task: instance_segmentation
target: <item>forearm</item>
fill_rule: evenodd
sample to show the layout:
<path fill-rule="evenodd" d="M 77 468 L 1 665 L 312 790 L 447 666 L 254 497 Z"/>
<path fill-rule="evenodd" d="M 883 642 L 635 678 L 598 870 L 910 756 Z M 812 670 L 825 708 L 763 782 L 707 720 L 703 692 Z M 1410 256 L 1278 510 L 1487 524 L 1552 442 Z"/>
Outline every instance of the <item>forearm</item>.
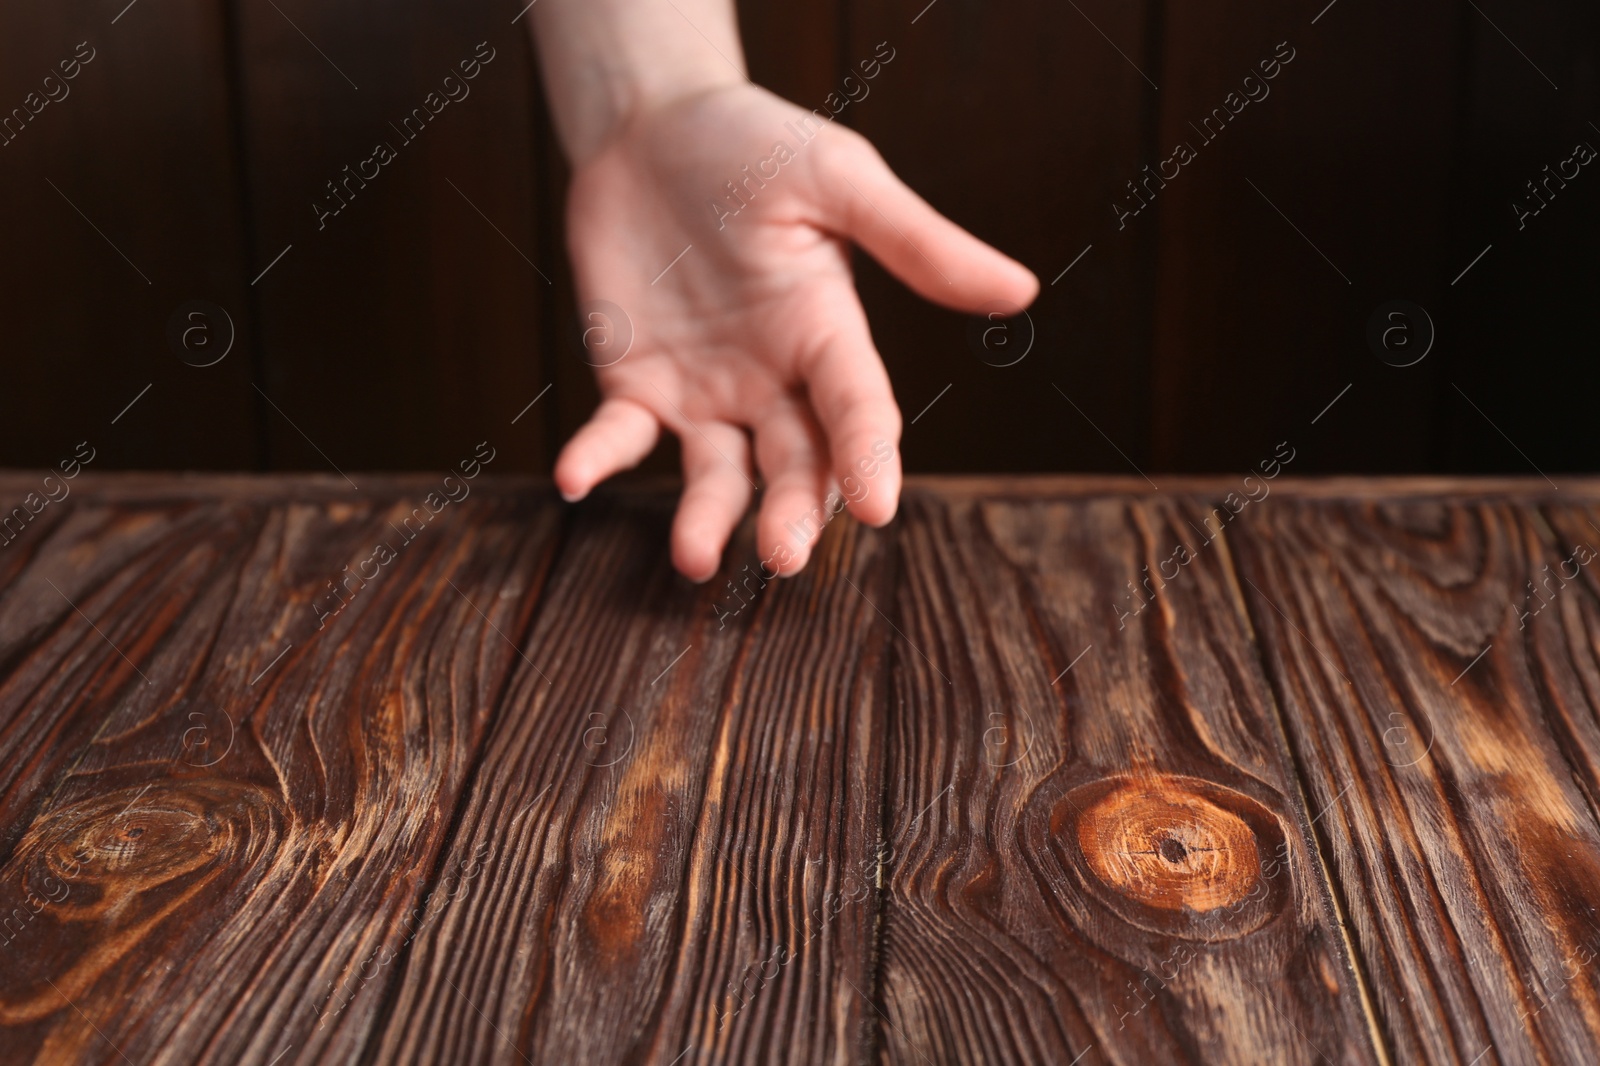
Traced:
<path fill-rule="evenodd" d="M 591 158 L 632 115 L 653 105 L 746 79 L 732 0 L 541 0 L 533 7 L 532 22 L 545 85 L 558 134 L 569 160 L 576 166 Z"/>

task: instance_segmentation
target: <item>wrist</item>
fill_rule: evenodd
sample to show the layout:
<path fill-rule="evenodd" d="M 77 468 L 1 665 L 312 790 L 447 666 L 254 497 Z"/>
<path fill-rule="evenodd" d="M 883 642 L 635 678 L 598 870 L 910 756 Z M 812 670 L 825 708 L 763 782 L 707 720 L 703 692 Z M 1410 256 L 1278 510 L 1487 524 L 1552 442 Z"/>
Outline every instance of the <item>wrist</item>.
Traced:
<path fill-rule="evenodd" d="M 562 136 L 563 147 L 572 165 L 576 168 L 597 154 L 640 116 L 665 108 L 677 102 L 748 82 L 748 78 L 718 61 L 713 65 L 692 63 L 670 69 L 654 66 L 642 71 L 636 68 L 612 72 L 603 110 L 593 114 L 570 138 Z"/>
<path fill-rule="evenodd" d="M 570 163 L 577 168 L 593 157 L 639 115 L 691 96 L 749 81 L 730 5 L 715 17 L 707 11 L 721 6 L 718 0 L 688 0 L 662 5 L 617 4 L 617 0 L 587 0 L 587 6 L 548 2 L 535 8 L 535 26 L 544 82 L 561 145 Z M 627 18 L 619 20 L 611 7 L 628 7 Z"/>

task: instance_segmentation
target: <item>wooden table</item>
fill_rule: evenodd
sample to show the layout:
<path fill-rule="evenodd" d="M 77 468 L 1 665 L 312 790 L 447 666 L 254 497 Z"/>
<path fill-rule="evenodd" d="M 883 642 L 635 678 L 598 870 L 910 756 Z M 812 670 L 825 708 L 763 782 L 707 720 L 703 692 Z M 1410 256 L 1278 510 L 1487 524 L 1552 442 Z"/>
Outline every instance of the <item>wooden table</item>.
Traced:
<path fill-rule="evenodd" d="M 838 520 L 802 577 L 763 583 L 747 529 L 714 582 L 692 587 L 667 562 L 671 491 L 640 487 L 566 508 L 541 485 L 480 477 L 458 503 L 441 496 L 441 478 L 214 478 L 82 475 L 0 547 L 1 1057 L 6 1062 L 589 1062 L 1492 1063 L 1593 1062 L 1600 1033 L 1600 720 L 1599 482 L 1308 481 L 1019 479 L 913 481 L 896 522 L 881 532 Z M 5 474 L 0 501 L 23 501 L 41 475 Z"/>

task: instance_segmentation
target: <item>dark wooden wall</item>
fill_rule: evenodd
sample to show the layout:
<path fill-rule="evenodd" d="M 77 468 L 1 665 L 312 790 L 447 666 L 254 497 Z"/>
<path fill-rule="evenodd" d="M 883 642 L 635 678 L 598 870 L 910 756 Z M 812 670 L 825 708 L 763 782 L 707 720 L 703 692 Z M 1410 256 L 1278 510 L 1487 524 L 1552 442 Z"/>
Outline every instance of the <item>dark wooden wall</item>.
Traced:
<path fill-rule="evenodd" d="M 869 261 L 860 263 L 860 288 L 905 414 L 907 465 L 920 470 L 1245 470 L 1290 442 L 1294 471 L 1557 471 L 1600 466 L 1600 444 L 1585 417 L 1599 382 L 1590 314 L 1600 282 L 1600 167 L 1585 166 L 1520 228 L 1511 204 L 1581 141 L 1600 149 L 1598 11 L 1573 0 L 1518 6 L 1507 0 L 1216 2 L 901 0 L 875 4 L 740 5 L 753 78 L 803 105 L 818 106 L 883 41 L 896 56 L 843 113 L 934 206 L 1032 267 L 1045 289 L 1013 342 L 1033 344 L 1021 363 L 992 367 L 973 349 L 967 318 L 922 304 Z M 521 1 L 312 4 L 302 0 L 95 1 L 66 7 L 9 3 L 0 14 L 0 116 L 61 88 L 0 149 L 0 315 L 6 346 L 0 402 L 0 463 L 43 467 L 88 439 L 102 467 L 366 470 L 449 466 L 488 438 L 503 470 L 543 470 L 596 397 L 578 346 L 559 216 L 566 178 L 542 103 Z M 312 204 L 483 40 L 495 51 L 465 99 L 450 105 L 337 215 L 319 221 Z M 1400 299 L 1425 309 L 1436 337 L 1425 359 L 1402 368 L 1377 357 L 1366 337 L 1375 310 Z M 1183 141 L 1196 151 L 1144 210 L 1120 222 L 1113 206 Z M 1208 113 L 1265 86 L 1210 142 L 1195 129 Z M 42 83 L 83 41 L 94 53 L 70 82 Z M 1290 49 L 1270 82 L 1244 80 Z M 203 363 L 233 333 L 226 359 Z"/>

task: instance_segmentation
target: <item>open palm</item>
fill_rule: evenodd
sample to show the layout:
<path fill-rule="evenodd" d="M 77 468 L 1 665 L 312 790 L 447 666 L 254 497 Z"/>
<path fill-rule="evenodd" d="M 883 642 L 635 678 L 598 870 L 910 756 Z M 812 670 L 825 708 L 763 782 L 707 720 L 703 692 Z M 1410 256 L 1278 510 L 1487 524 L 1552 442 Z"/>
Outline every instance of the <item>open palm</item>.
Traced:
<path fill-rule="evenodd" d="M 609 144 L 574 173 L 568 208 L 568 243 L 603 401 L 557 459 L 555 479 L 563 494 L 573 499 L 649 454 L 663 425 L 681 440 L 685 486 L 671 534 L 674 565 L 694 581 L 710 578 L 761 477 L 765 492 L 757 522 L 757 548 L 770 571 L 791 574 L 804 565 L 822 521 L 843 499 L 857 519 L 879 526 L 894 517 L 900 485 L 900 414 L 854 287 L 846 240 L 855 241 L 916 292 L 940 304 L 971 312 L 994 300 L 1022 308 L 1035 297 L 1039 284 L 1028 270 L 946 220 L 895 177 L 866 139 L 747 83 L 710 90 L 636 115 Z"/>

